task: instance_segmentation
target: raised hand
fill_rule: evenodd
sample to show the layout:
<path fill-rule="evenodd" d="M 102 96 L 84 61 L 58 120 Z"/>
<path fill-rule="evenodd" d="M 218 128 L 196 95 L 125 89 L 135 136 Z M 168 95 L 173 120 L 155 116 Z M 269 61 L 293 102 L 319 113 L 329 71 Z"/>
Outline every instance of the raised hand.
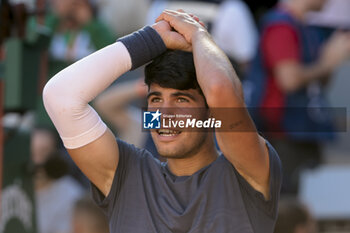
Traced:
<path fill-rule="evenodd" d="M 166 29 L 172 30 L 173 33 L 176 33 L 176 37 L 181 36 L 181 40 L 184 39 L 191 50 L 192 39 L 193 35 L 197 32 L 207 32 L 203 22 L 200 21 L 199 18 L 194 15 L 186 13 L 182 10 L 172 11 L 174 10 L 165 10 L 156 20 L 157 23 L 163 22 L 167 22 L 169 27 Z M 165 39 L 170 39 L 172 42 L 175 37 L 175 35 L 170 36 L 170 34 L 165 34 L 167 38 Z M 183 46 L 184 45 L 182 40 L 181 42 Z M 175 48 L 178 49 L 183 49 L 181 48 Z"/>
<path fill-rule="evenodd" d="M 192 51 L 192 45 L 186 41 L 186 39 L 180 34 L 172 29 L 172 28 L 167 21 L 161 20 L 163 21 L 159 21 L 152 25 L 152 28 L 156 30 L 163 40 L 163 41 L 168 49 L 178 50 L 191 51 Z"/>

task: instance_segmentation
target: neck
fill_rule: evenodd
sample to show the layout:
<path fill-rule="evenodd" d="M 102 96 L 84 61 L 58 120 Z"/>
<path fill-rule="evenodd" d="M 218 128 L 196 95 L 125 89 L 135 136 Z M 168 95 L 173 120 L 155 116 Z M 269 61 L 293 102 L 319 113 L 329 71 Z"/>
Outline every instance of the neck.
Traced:
<path fill-rule="evenodd" d="M 303 21 L 305 18 L 306 14 L 309 10 L 308 9 L 305 1 L 303 0 L 291 0 L 286 2 L 282 4 L 289 10 L 294 17 L 301 21 Z"/>
<path fill-rule="evenodd" d="M 215 147 L 214 141 L 212 137 L 208 137 L 207 139 L 201 148 L 196 153 L 191 156 L 184 158 L 179 158 L 181 159 L 175 158 L 168 158 L 168 166 L 170 170 L 174 175 L 179 176 L 189 176 L 193 174 L 202 168 L 210 164 L 216 160 L 218 156 L 218 153 Z"/>

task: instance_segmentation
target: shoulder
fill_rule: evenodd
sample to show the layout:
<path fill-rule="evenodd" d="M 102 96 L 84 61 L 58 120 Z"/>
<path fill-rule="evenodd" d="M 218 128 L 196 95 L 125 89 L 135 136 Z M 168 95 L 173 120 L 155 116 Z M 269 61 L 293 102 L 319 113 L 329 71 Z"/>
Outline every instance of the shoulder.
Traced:
<path fill-rule="evenodd" d="M 261 40 L 261 47 L 265 58 L 269 59 L 268 65 L 272 67 L 278 61 L 285 58 L 298 58 L 298 53 L 301 45 L 300 34 L 296 27 L 295 27 L 290 24 L 283 22 L 276 22 L 265 27 L 262 33 Z"/>
<path fill-rule="evenodd" d="M 274 28 L 279 28 L 291 30 L 297 32 L 298 30 L 299 25 L 297 21 L 286 11 L 282 9 L 278 8 L 276 8 L 269 11 L 269 12 L 265 14 L 260 22 L 260 27 L 262 32 L 264 32 L 269 29 Z"/>
<path fill-rule="evenodd" d="M 261 23 L 267 25 L 273 23 L 277 23 L 282 22 L 292 24 L 292 25 L 297 24 L 296 20 L 292 17 L 292 15 L 285 10 L 277 7 L 267 12 L 263 17 Z"/>
<path fill-rule="evenodd" d="M 297 22 L 287 11 L 280 8 L 274 8 L 264 15 L 261 21 L 260 20 L 260 25 L 262 36 L 263 41 L 267 35 L 273 35 L 279 37 L 279 35 L 284 34 L 297 34 L 298 32 L 298 24 Z"/>
<path fill-rule="evenodd" d="M 277 205 L 279 198 L 282 180 L 282 167 L 281 162 L 277 153 L 270 143 L 266 140 L 266 145 L 268 149 L 269 153 L 270 180 L 269 182 L 270 200 L 266 200 L 263 195 L 263 194 L 256 190 L 244 179 L 230 162 L 222 155 L 220 159 L 224 165 L 224 167 L 230 167 L 234 174 L 238 182 L 244 202 L 249 210 L 258 210 L 271 218 L 275 218 L 277 211 Z"/>
<path fill-rule="evenodd" d="M 292 26 L 288 24 L 280 23 L 274 23 L 276 24 L 272 24 L 265 28 L 262 34 L 262 41 L 264 42 L 281 43 L 284 41 L 288 41 L 291 39 L 296 39 L 300 36 L 298 36 L 298 31 Z"/>

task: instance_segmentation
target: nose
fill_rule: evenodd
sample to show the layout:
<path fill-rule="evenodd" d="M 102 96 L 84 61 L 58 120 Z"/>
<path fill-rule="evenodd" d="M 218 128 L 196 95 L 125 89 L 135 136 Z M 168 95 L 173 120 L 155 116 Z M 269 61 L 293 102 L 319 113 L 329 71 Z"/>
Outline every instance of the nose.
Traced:
<path fill-rule="evenodd" d="M 169 109 L 174 108 L 176 107 L 175 103 L 171 100 L 167 99 L 164 99 L 161 107 L 163 108 L 167 108 Z"/>
<path fill-rule="evenodd" d="M 174 106 L 170 105 L 163 105 L 160 111 L 163 113 L 164 118 L 167 118 L 164 116 L 169 116 L 174 115 L 176 111 L 175 110 Z"/>

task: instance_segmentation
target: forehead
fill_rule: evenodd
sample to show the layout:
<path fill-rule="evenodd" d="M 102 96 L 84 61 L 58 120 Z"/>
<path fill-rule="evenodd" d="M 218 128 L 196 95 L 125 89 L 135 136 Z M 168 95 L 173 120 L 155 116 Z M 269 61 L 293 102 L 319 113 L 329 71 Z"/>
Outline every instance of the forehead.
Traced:
<path fill-rule="evenodd" d="M 151 84 L 149 88 L 149 89 L 148 93 L 152 93 L 156 92 L 162 95 L 170 95 L 176 93 L 184 93 L 194 95 L 192 96 L 197 97 L 201 96 L 202 97 L 199 90 L 197 89 L 192 89 L 182 90 L 170 88 L 166 88 L 162 87 L 157 84 Z"/>

